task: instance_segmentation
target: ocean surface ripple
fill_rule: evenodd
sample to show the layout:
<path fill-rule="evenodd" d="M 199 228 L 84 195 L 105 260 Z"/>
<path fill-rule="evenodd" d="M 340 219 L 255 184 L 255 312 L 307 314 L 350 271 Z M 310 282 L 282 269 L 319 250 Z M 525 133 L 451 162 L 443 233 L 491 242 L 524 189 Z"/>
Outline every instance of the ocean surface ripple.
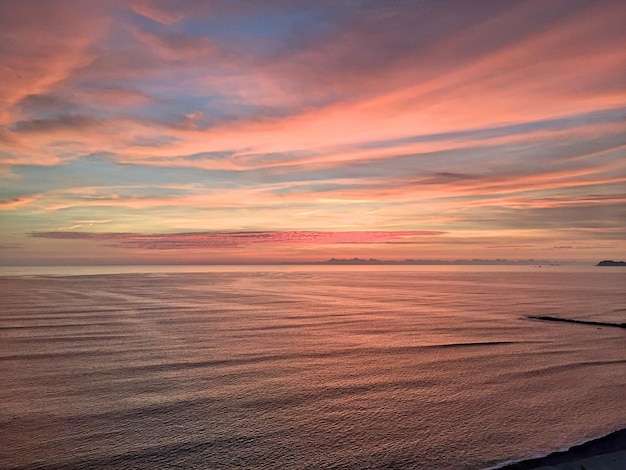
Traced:
<path fill-rule="evenodd" d="M 0 469 L 252 468 L 257 469 L 481 469 L 502 462 L 548 453 L 626 426 L 626 333 L 624 329 L 528 320 L 530 314 L 594 321 L 624 322 L 626 272 L 559 268 L 540 270 L 530 268 L 492 269 L 409 267 L 326 268 L 254 267 L 231 270 L 212 267 L 203 272 L 149 272 L 85 275 L 0 275 L 0 366 Z"/>

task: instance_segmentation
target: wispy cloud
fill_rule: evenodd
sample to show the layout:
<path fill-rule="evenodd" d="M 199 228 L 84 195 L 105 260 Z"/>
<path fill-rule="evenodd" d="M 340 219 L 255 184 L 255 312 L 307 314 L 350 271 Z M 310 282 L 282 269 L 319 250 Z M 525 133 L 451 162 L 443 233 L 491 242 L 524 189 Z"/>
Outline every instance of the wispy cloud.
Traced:
<path fill-rule="evenodd" d="M 38 199 L 38 196 L 34 195 L 35 196 L 23 197 L 17 197 L 13 199 L 9 200 L 0 200 L 0 210 L 13 210 L 21 206 L 27 205 Z"/>
<path fill-rule="evenodd" d="M 8 243 L 22 243 L 23 232 L 45 234 L 26 238 L 29 243 L 95 240 L 133 249 L 202 247 L 263 247 L 265 257 L 290 255 L 298 244 L 308 247 L 297 256 L 319 256 L 326 242 L 357 251 L 359 243 L 350 241 L 357 233 L 446 232 L 433 241 L 440 253 L 459 249 L 465 239 L 496 254 L 558 246 L 575 256 L 576 247 L 606 247 L 603 241 L 623 227 L 624 186 L 626 179 L 625 3 L 617 0 L 580 1 L 442 2 L 181 2 L 173 1 L 89 2 L 26 0 L 0 3 L 0 205 Z M 77 230 L 105 222 L 112 236 L 82 235 Z M 408 242 L 393 238 L 362 243 L 372 250 Z M 405 244 L 416 250 L 436 248 L 427 236 Z M 170 234 L 187 228 L 204 234 Z M 625 249 L 614 236 L 613 253 Z M 575 239 L 560 229 L 577 230 Z"/>

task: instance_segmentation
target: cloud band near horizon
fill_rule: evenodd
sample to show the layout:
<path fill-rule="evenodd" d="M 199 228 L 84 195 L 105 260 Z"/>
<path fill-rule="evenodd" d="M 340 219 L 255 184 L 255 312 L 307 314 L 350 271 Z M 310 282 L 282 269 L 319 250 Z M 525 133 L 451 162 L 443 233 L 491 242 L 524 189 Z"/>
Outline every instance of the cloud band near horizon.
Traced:
<path fill-rule="evenodd" d="M 230 232 L 205 232 L 158 234 L 123 233 L 82 232 L 61 231 L 57 232 L 31 232 L 30 237 L 63 240 L 78 240 L 112 242 L 118 247 L 162 250 L 183 249 L 192 249 L 205 247 L 220 248 L 234 248 L 258 244 L 317 244 L 321 245 L 336 244 L 375 244 L 393 242 L 417 237 L 442 235 L 446 232 L 436 231 L 360 231 L 338 232 L 303 231 Z"/>

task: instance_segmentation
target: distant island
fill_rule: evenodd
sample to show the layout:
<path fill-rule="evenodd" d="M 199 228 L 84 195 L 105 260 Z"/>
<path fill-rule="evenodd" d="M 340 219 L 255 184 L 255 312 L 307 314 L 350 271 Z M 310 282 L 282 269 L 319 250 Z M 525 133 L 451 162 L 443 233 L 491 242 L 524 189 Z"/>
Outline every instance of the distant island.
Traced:
<path fill-rule="evenodd" d="M 358 258 L 344 259 L 331 258 L 331 259 L 313 264 L 349 265 L 534 265 L 557 266 L 560 264 L 551 261 L 530 259 L 525 260 L 489 259 L 477 259 L 465 260 L 461 259 L 455 260 L 418 260 L 414 259 L 396 260 L 381 260 L 373 258 L 367 259 Z"/>
<path fill-rule="evenodd" d="M 626 262 L 624 261 L 602 260 L 604 261 L 599 262 L 596 266 L 626 266 Z"/>

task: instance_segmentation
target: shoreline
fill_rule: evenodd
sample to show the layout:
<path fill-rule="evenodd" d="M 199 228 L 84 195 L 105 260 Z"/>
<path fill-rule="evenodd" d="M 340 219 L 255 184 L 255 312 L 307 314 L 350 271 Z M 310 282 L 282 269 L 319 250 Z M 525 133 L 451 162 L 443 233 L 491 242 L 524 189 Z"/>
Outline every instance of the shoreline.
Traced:
<path fill-rule="evenodd" d="M 539 457 L 533 457 L 525 460 L 514 462 L 506 462 L 488 468 L 484 470 L 576 470 L 584 469 L 589 470 L 608 470 L 626 468 L 626 428 L 622 428 L 601 437 L 575 445 L 567 449 L 553 452 L 547 455 Z"/>

